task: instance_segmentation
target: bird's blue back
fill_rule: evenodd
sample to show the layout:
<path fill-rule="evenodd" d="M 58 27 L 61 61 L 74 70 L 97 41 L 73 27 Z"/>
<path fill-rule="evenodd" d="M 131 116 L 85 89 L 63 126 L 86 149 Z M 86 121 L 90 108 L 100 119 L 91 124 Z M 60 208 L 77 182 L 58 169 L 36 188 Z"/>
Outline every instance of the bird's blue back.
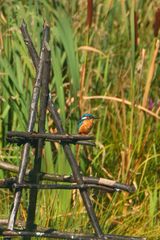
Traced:
<path fill-rule="evenodd" d="M 79 127 L 83 124 L 83 120 L 84 122 L 87 118 L 88 117 L 92 118 L 94 116 L 91 114 L 86 113 L 85 115 L 84 113 L 78 122 L 78 128 L 81 128 Z"/>

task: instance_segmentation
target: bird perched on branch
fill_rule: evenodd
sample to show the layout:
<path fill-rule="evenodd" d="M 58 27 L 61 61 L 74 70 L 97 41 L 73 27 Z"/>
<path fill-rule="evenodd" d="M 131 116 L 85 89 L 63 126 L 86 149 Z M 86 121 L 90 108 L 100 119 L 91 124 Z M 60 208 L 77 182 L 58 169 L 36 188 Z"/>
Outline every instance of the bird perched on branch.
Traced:
<path fill-rule="evenodd" d="M 84 113 L 78 122 L 78 133 L 81 134 L 87 135 L 90 131 L 92 128 L 94 119 L 99 119 L 91 114 L 86 113 L 85 115 Z"/>

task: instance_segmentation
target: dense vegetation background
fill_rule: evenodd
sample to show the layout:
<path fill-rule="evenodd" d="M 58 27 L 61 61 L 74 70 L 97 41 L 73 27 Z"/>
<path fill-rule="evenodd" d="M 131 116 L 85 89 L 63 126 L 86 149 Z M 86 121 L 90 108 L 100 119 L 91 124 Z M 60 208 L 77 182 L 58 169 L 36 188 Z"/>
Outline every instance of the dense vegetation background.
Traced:
<path fill-rule="evenodd" d="M 6 142 L 6 133 L 10 130 L 26 130 L 26 126 L 33 85 L 35 77 L 35 72 L 19 29 L 23 18 L 27 23 L 28 28 L 38 52 L 40 48 L 43 22 L 47 21 L 51 28 L 50 45 L 52 56 L 52 78 L 50 84 L 50 91 L 62 118 L 64 127 L 68 133 L 77 133 L 77 121 L 82 113 L 87 112 L 92 113 L 100 118 L 94 125 L 93 133 L 96 138 L 97 148 L 81 148 L 78 158 L 83 174 L 113 179 L 128 184 L 135 184 L 137 191 L 133 194 L 122 193 L 108 194 L 98 191 L 89 191 L 97 215 L 104 232 L 109 233 L 140 236 L 146 236 L 150 239 L 160 239 L 160 148 L 159 144 L 160 138 L 160 126 L 159 119 L 160 101 L 159 97 L 160 87 L 160 62 L 158 33 L 160 26 L 160 2 L 147 0 L 106 0 L 93 1 L 93 11 L 89 8 L 88 1 L 84 0 L 77 1 L 69 0 L 53 1 L 49 0 L 29 1 L 6 0 L 0 2 L 0 123 L 0 161 L 4 161 L 18 166 L 20 161 L 21 149 L 15 145 L 11 145 Z M 37 225 L 63 230 L 83 232 L 93 231 L 80 197 L 76 192 L 52 191 L 40 191 L 38 197 L 36 220 Z M 70 174 L 71 170 L 58 144 L 45 144 L 42 171 L 53 173 Z M 2 219 L 8 217 L 14 194 L 7 190 L 0 190 L 0 215 Z M 28 190 L 24 191 L 18 219 L 25 221 L 27 216 L 28 198 Z M 55 132 L 54 123 L 48 114 L 47 118 L 46 131 Z M 0 178 L 9 177 L 13 174 L 0 170 Z M 34 151 L 33 151 L 30 157 L 30 168 L 32 165 Z"/>

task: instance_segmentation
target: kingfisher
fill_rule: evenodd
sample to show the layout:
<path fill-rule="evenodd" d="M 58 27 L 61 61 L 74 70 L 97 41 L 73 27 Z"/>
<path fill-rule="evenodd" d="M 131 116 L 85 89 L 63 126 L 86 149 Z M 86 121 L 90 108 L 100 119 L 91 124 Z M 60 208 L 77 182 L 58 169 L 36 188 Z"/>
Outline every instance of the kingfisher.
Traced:
<path fill-rule="evenodd" d="M 85 115 L 84 113 L 78 122 L 78 133 L 81 134 L 87 135 L 90 131 L 92 128 L 94 119 L 99 119 L 91 114 L 87 113 Z"/>

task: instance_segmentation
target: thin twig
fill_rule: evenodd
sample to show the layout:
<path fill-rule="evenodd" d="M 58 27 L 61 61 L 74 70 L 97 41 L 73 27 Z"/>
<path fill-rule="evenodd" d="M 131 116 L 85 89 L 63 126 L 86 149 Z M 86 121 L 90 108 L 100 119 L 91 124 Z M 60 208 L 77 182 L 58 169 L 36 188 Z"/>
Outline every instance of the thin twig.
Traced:
<path fill-rule="evenodd" d="M 45 231 L 28 231 L 16 229 L 14 231 L 10 231 L 6 229 L 1 228 L 0 231 L 0 235 L 2 236 L 6 236 L 17 237 L 24 236 L 45 238 L 45 237 L 48 238 L 64 239 L 83 240 L 103 240 L 101 239 L 110 240 L 146 240 L 146 238 L 142 237 L 137 237 L 123 236 L 117 235 L 105 234 L 102 239 L 102 237 L 98 237 L 92 234 L 89 235 L 85 234 L 71 233 L 65 232 L 61 232 L 50 229 L 48 229 Z"/>
<path fill-rule="evenodd" d="M 38 128 L 38 132 L 42 135 L 45 131 L 45 129 L 46 111 L 48 102 L 49 90 L 50 71 L 51 55 L 50 51 L 47 46 L 47 44 L 44 39 L 48 37 L 44 37 L 43 39 L 42 46 L 42 51 L 44 51 L 43 71 L 42 72 L 42 82 L 40 100 L 40 111 Z M 31 188 L 30 192 L 29 201 L 28 213 L 26 226 L 27 230 L 33 230 L 35 227 L 34 220 L 35 222 L 36 206 L 38 192 L 38 188 Z M 40 138 L 38 140 L 36 148 L 35 153 L 34 167 L 32 171 L 32 183 L 38 184 L 40 180 L 39 178 L 39 174 L 41 170 L 41 166 L 42 152 L 44 144 L 44 139 Z M 45 36 L 49 34 L 49 27 L 45 26 L 43 31 Z"/>
<path fill-rule="evenodd" d="M 19 188 L 30 189 L 45 189 L 43 190 L 58 189 L 68 190 L 79 189 L 83 189 L 94 188 L 100 190 L 106 191 L 107 192 L 112 193 L 116 191 L 118 191 L 118 189 L 108 187 L 104 186 L 99 186 L 95 184 L 86 184 L 82 185 L 76 184 L 69 185 L 63 184 L 38 184 L 28 183 L 18 184 L 14 183 L 12 186 L 12 188 L 19 189 Z"/>
<path fill-rule="evenodd" d="M 131 102 L 125 99 L 117 98 L 119 97 L 105 96 L 84 96 L 83 99 L 86 100 L 90 100 L 99 99 L 113 101 L 119 102 L 130 106 L 132 107 L 133 105 Z M 136 104 L 134 104 L 134 107 L 138 108 L 140 110 L 145 112 L 154 117 L 158 119 L 160 119 L 160 116 L 157 115 L 157 113 L 155 113 L 140 105 Z"/>
<path fill-rule="evenodd" d="M 84 140 L 93 140 L 94 138 L 94 136 L 86 135 L 79 135 L 57 134 L 43 133 L 27 132 L 11 131 L 10 131 L 7 133 L 7 137 L 21 137 L 33 139 L 40 139 L 38 138 L 46 139 L 59 140 L 66 141 L 64 140 L 68 141 L 67 140 L 71 141 Z"/>
<path fill-rule="evenodd" d="M 19 146 L 27 143 L 28 142 L 33 146 L 31 147 L 35 147 L 37 142 L 40 137 L 32 139 L 32 137 L 12 137 L 10 138 L 11 137 L 5 139 L 10 143 L 17 144 Z M 57 142 L 61 144 L 61 143 L 65 141 L 66 142 L 70 144 L 72 144 L 77 145 L 75 144 L 82 145 L 86 145 L 94 147 L 97 145 L 94 142 L 84 141 L 71 140 L 67 140 L 67 139 L 62 141 L 62 140 L 47 139 L 46 137 L 45 141 L 52 142 Z"/>
<path fill-rule="evenodd" d="M 113 180 L 102 178 L 90 177 L 82 176 L 83 180 L 85 184 L 94 184 L 100 187 L 103 186 L 119 190 L 124 191 L 130 192 L 131 193 L 136 191 L 134 190 L 136 190 L 134 186 L 126 185 L 127 184 L 122 184 Z M 47 180 L 57 182 L 61 182 L 76 183 L 73 177 L 73 176 L 53 174 L 43 173 L 41 171 L 40 175 L 40 179 L 43 180 Z M 6 162 L 0 161 L 0 169 L 6 170 L 9 171 L 16 173 L 18 172 L 18 167 Z M 31 170 L 27 169 L 26 174 L 26 176 L 30 176 Z M 16 178 L 12 178 L 7 180 L 9 181 L 7 182 L 15 182 L 14 179 Z"/>
<path fill-rule="evenodd" d="M 46 141 L 54 142 L 54 141 L 64 142 L 64 141 L 71 144 L 79 144 L 83 145 L 96 146 L 96 144 L 92 142 L 84 141 L 81 140 L 91 140 L 95 138 L 93 136 L 77 135 L 63 135 L 59 134 L 41 133 L 31 133 L 23 132 L 13 131 L 7 133 L 7 141 L 11 143 L 16 143 L 19 145 L 27 143 L 25 142 L 29 142 L 34 146 L 36 145 L 36 141 L 41 138 L 42 139 L 43 139 Z"/>
<path fill-rule="evenodd" d="M 15 189 L 23 189 L 21 188 L 28 189 L 43 189 L 47 190 L 54 189 L 62 189 L 66 190 L 81 189 L 96 188 L 94 189 L 102 190 L 107 192 L 112 193 L 116 191 L 119 191 L 119 189 L 114 188 L 110 187 L 102 186 L 104 185 L 100 186 L 95 184 L 90 184 L 92 183 L 81 185 L 75 184 L 75 183 L 71 185 L 59 184 L 39 184 L 29 183 L 25 181 L 24 182 L 23 184 L 17 184 L 16 182 L 16 178 L 11 178 L 13 179 L 4 179 L 0 180 L 0 188 L 9 188 L 10 190 Z"/>
<path fill-rule="evenodd" d="M 24 41 L 27 47 L 29 52 L 32 56 L 32 60 L 35 68 L 37 72 L 39 64 L 39 57 L 35 48 L 29 34 L 28 33 L 27 26 L 24 20 L 23 20 L 20 28 L 21 30 L 21 32 L 23 36 Z"/>

